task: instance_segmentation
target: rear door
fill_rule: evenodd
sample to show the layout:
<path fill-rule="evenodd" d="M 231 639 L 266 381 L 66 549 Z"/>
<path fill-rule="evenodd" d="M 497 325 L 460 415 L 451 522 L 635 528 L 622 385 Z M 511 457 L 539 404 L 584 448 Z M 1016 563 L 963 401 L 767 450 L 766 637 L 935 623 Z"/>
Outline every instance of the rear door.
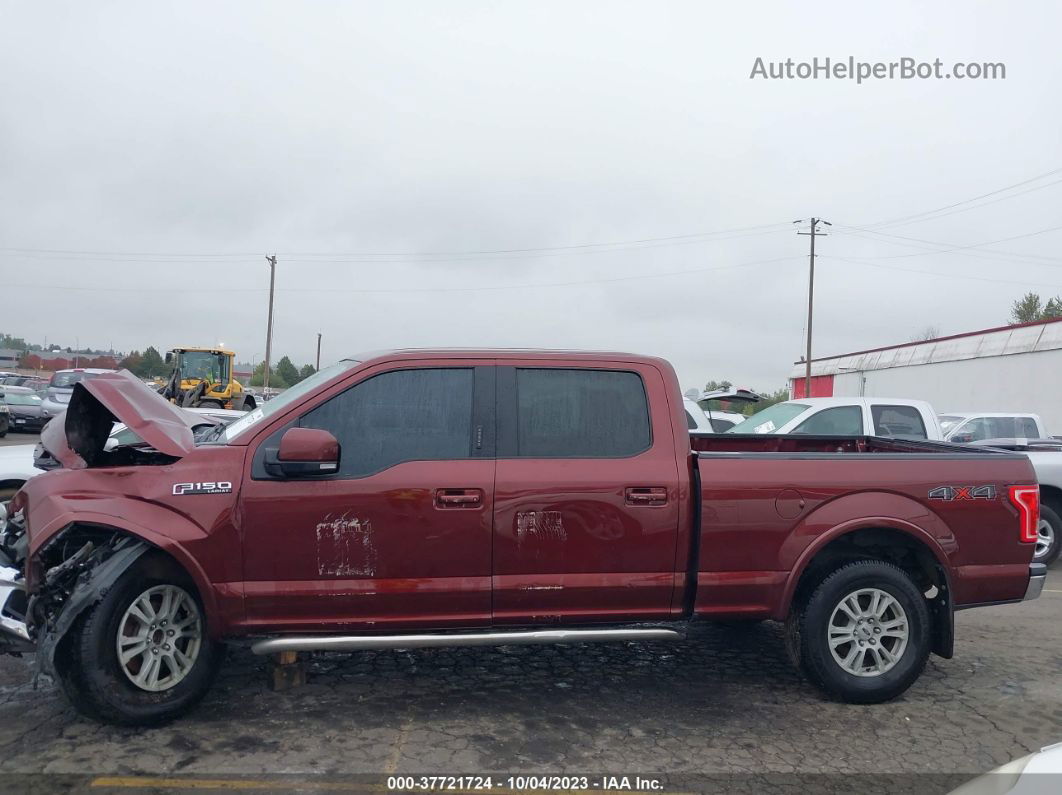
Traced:
<path fill-rule="evenodd" d="M 673 592 L 679 510 L 679 474 L 665 384 L 658 370 L 645 364 L 548 361 L 498 367 L 498 458 L 495 488 L 493 568 L 494 622 L 501 625 L 668 618 Z"/>
<path fill-rule="evenodd" d="M 245 600 L 249 625 L 260 629 L 326 631 L 345 625 L 361 628 L 456 626 L 480 626 L 490 624 L 491 519 L 494 484 L 494 369 L 455 361 L 424 361 L 403 361 L 397 370 L 383 364 L 346 388 L 336 389 L 258 443 L 240 496 L 244 530 Z M 292 425 L 330 431 L 341 444 L 340 471 L 334 476 L 307 480 L 271 478 L 261 465 L 266 448 L 278 446 L 282 433 Z"/>

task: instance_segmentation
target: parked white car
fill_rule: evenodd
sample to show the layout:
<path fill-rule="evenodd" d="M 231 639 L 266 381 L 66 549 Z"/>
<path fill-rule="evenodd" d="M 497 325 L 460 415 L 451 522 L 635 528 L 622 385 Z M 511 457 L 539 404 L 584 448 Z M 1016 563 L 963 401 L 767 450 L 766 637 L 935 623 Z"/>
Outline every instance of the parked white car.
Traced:
<path fill-rule="evenodd" d="M 943 440 L 943 434 L 936 414 L 930 404 L 924 401 L 890 398 L 831 397 L 791 400 L 776 404 L 754 414 L 743 422 L 730 429 L 728 433 L 763 434 L 798 434 L 891 437 L 912 440 Z"/>
<path fill-rule="evenodd" d="M 1036 414 L 1026 413 L 991 412 L 945 412 L 938 417 L 946 441 L 954 443 L 969 443 L 987 439 L 1018 438 L 1038 439 L 1050 437 L 1040 416 Z"/>

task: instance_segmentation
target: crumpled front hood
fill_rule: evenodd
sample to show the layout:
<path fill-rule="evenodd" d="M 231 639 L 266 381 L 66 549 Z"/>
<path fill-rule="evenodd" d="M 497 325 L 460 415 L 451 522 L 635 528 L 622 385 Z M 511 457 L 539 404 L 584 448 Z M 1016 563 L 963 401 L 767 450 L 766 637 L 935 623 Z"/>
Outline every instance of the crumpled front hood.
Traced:
<path fill-rule="evenodd" d="M 204 424 L 203 418 L 183 411 L 167 401 L 125 370 L 78 382 L 74 387 L 68 409 L 48 423 L 41 435 L 42 446 L 66 468 L 76 469 L 94 465 L 103 458 L 105 444 L 115 421 L 123 422 L 142 440 L 160 453 L 178 458 L 185 456 L 195 448 L 192 426 Z"/>

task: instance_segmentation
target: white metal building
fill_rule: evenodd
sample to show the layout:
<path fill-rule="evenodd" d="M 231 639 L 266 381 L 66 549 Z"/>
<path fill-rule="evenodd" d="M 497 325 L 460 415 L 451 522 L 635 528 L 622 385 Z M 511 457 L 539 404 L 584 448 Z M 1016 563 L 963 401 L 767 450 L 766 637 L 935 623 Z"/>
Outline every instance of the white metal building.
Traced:
<path fill-rule="evenodd" d="M 935 339 L 867 350 L 812 360 L 811 396 L 849 396 L 898 397 L 929 401 L 938 412 L 1009 411 L 1039 413 L 1051 434 L 1062 434 L 1062 318 L 947 336 Z M 793 398 L 804 397 L 804 362 L 795 364 L 790 377 L 790 392 Z"/>

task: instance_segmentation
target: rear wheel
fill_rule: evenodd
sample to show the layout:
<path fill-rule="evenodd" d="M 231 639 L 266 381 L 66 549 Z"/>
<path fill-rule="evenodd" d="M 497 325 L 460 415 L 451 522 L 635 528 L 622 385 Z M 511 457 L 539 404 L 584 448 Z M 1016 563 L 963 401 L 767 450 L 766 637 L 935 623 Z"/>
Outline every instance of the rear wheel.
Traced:
<path fill-rule="evenodd" d="M 204 611 L 191 582 L 173 566 L 160 566 L 160 560 L 142 559 L 122 575 L 101 601 L 86 611 L 71 628 L 56 655 L 57 672 L 65 693 L 81 713 L 100 721 L 122 725 L 154 725 L 174 719 L 191 708 L 201 699 L 212 683 L 222 657 L 222 646 L 208 637 Z"/>
<path fill-rule="evenodd" d="M 924 596 L 906 572 L 892 564 L 879 561 L 858 561 L 843 566 L 825 578 L 815 589 L 803 609 L 787 625 L 789 646 L 807 678 L 830 696 L 851 703 L 879 703 L 896 697 L 909 688 L 922 672 L 930 651 L 931 620 Z"/>
<path fill-rule="evenodd" d="M 1060 539 L 1062 539 L 1062 519 L 1055 509 L 1041 502 L 1040 511 L 1040 518 L 1038 526 L 1038 535 L 1034 553 L 1033 561 L 1049 565 L 1059 557 L 1060 549 Z"/>

